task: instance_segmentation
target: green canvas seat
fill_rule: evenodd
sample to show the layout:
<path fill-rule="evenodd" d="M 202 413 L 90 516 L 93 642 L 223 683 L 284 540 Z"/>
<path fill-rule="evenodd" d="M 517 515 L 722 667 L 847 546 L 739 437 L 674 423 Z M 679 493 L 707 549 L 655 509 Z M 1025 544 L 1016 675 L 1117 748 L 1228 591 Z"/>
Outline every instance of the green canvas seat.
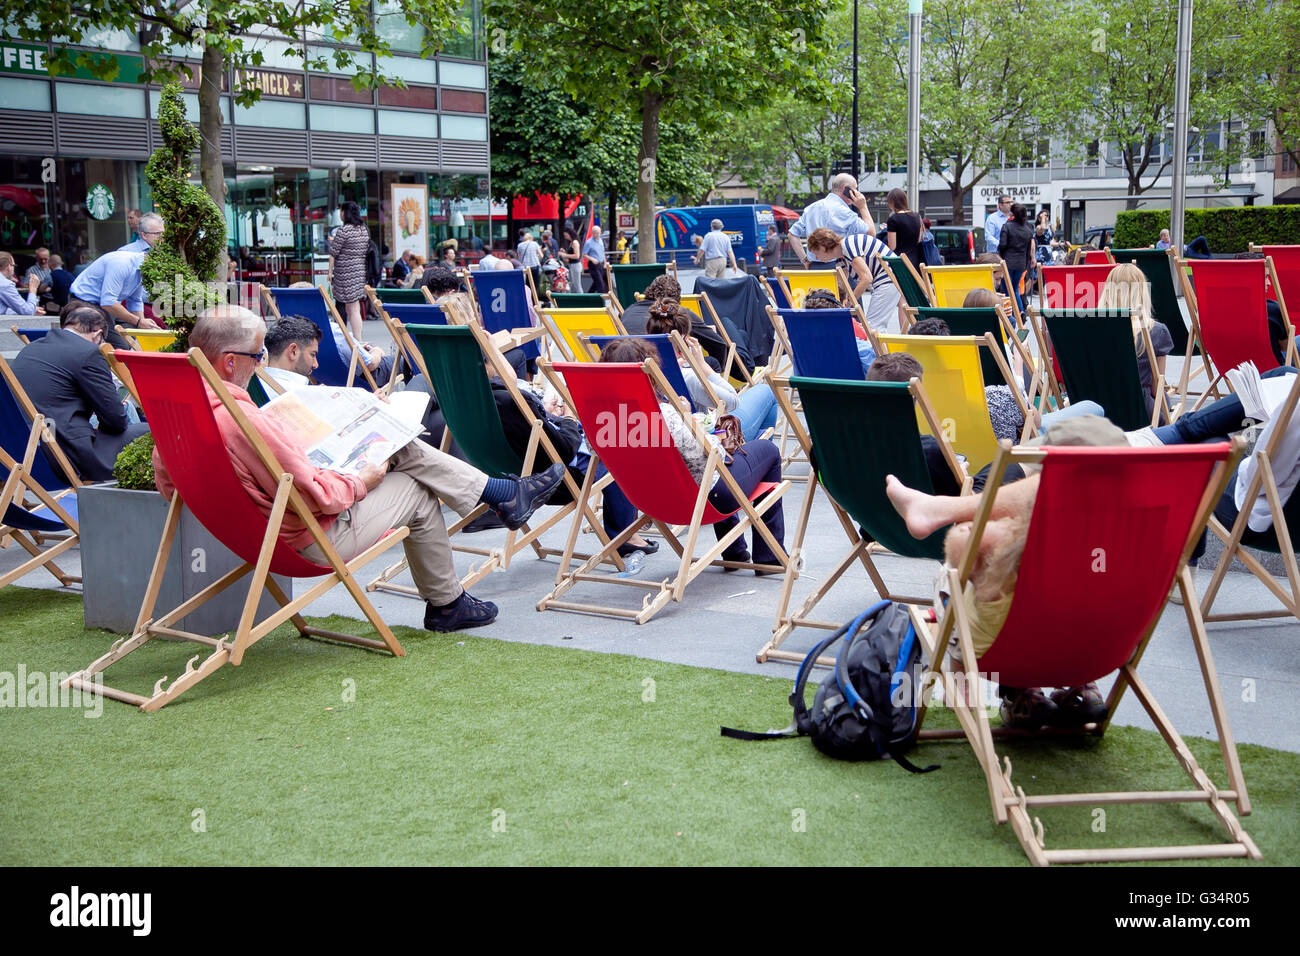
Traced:
<path fill-rule="evenodd" d="M 422 286 L 415 288 L 379 288 L 374 290 L 377 297 L 382 304 L 425 304 L 429 301 L 424 295 Z"/>
<path fill-rule="evenodd" d="M 883 256 L 879 258 L 889 269 L 902 294 L 905 305 L 911 308 L 920 308 L 933 306 L 923 286 L 918 280 L 917 275 L 905 258 L 896 256 Z"/>
<path fill-rule="evenodd" d="M 610 265 L 612 280 L 609 286 L 623 308 L 636 301 L 636 294 L 644 295 L 651 282 L 657 277 L 666 274 L 668 270 L 667 262 L 653 264 L 623 265 Z"/>
<path fill-rule="evenodd" d="M 1102 406 L 1108 419 L 1126 432 L 1152 425 L 1151 414 L 1147 412 L 1140 381 L 1129 310 L 1044 309 L 1042 313 L 1072 402 L 1089 399 Z"/>
<path fill-rule="evenodd" d="M 921 540 L 914 538 L 886 496 L 885 477 L 891 473 L 910 488 L 933 494 L 933 487 L 924 454 L 911 385 L 904 383 L 831 380 L 795 377 L 788 381 L 800 396 L 808 433 L 799 438 L 809 443 L 819 482 L 809 481 L 790 555 L 797 559 L 810 521 L 812 502 L 820 485 L 826 492 L 852 547 L 794 615 L 789 613 L 792 585 L 798 575 L 795 560 L 788 569 L 771 638 L 758 653 L 757 660 L 777 659 L 801 662 L 804 655 L 777 649 L 794 628 L 802 626 L 835 629 L 839 622 L 814 620 L 808 615 L 856 560 L 861 561 L 880 597 L 908 603 L 929 603 L 932 597 L 908 597 L 891 594 L 871 557 L 883 547 L 902 557 L 941 560 L 946 527 Z M 857 526 L 867 533 L 866 540 L 852 529 Z"/>
<path fill-rule="evenodd" d="M 606 304 L 605 296 L 600 293 L 562 293 L 550 292 L 550 298 L 556 308 L 605 308 Z"/>
<path fill-rule="evenodd" d="M 270 397 L 265 386 L 259 377 L 255 374 L 250 379 L 246 390 L 253 401 L 258 407 L 264 406 L 270 401 Z"/>

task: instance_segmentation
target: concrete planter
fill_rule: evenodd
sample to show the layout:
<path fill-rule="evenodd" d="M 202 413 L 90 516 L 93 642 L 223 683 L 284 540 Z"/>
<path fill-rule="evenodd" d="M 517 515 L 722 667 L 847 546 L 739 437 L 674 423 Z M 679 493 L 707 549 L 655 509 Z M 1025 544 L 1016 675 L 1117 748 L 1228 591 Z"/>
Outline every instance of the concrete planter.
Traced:
<path fill-rule="evenodd" d="M 110 484 L 87 486 L 78 489 L 78 503 L 85 625 L 130 634 L 139 612 L 165 524 L 168 504 L 157 491 L 124 490 Z M 154 617 L 167 613 L 242 563 L 185 509 L 169 558 Z M 248 589 L 246 577 L 176 624 L 177 628 L 209 636 L 235 630 Z M 274 612 L 279 606 L 268 592 L 263 594 L 259 606 L 259 619 Z M 277 581 L 291 597 L 291 581 L 277 576 Z"/>

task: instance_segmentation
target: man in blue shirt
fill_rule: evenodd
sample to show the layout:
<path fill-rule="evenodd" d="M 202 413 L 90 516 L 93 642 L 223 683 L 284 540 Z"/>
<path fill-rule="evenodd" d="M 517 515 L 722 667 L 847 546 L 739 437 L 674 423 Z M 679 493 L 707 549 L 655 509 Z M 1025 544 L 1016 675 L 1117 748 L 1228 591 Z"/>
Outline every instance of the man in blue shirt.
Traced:
<path fill-rule="evenodd" d="M 76 277 L 69 291 L 69 301 L 78 300 L 101 306 L 109 315 L 111 321 L 109 331 L 104 338 L 116 348 L 129 349 L 131 345 L 111 328 L 113 323 L 119 323 L 130 328 L 159 329 L 159 325 L 143 315 L 143 282 L 140 269 L 145 253 L 119 250 L 100 256 Z"/>
<path fill-rule="evenodd" d="M 722 220 L 714 219 L 711 223 L 711 230 L 702 240 L 700 248 L 704 260 L 705 276 L 709 278 L 723 278 L 729 260 L 732 268 L 739 271 L 730 238 L 723 230 Z"/>
<path fill-rule="evenodd" d="M 11 253 L 0 251 L 0 314 L 30 316 L 43 313 L 38 304 L 37 290 L 39 280 L 37 276 L 29 272 L 26 298 L 18 291 L 16 283 L 15 261 Z"/>
<path fill-rule="evenodd" d="M 1009 219 L 1009 214 L 1012 203 L 1011 197 L 1004 195 L 999 195 L 997 208 L 986 218 L 985 229 L 986 252 L 997 254 L 1002 228 Z"/>
<path fill-rule="evenodd" d="M 117 251 L 148 252 L 151 248 L 161 237 L 164 231 L 165 223 L 162 217 L 154 213 L 147 213 L 141 217 L 138 226 L 138 238 L 121 247 Z"/>
<path fill-rule="evenodd" d="M 827 228 L 841 236 L 860 234 L 875 236 L 876 230 L 875 225 L 867 209 L 866 198 L 857 188 L 857 181 L 851 174 L 841 173 L 832 180 L 831 193 L 806 207 L 800 219 L 791 226 L 788 233 L 792 250 L 806 268 L 810 268 L 810 258 L 805 254 L 803 242 L 817 228 Z"/>
<path fill-rule="evenodd" d="M 584 243 L 581 250 L 582 254 L 587 260 L 587 268 L 591 281 L 591 292 L 605 293 L 609 291 L 605 268 L 605 252 L 601 237 L 602 231 L 599 226 L 592 226 L 590 237 Z"/>

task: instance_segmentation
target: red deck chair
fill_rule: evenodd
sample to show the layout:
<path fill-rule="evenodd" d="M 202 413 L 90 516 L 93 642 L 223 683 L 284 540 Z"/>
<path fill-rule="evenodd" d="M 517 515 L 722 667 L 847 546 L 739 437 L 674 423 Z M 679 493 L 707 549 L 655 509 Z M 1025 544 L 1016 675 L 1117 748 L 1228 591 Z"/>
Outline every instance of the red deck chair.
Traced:
<path fill-rule="evenodd" d="M 1087 265 L 1097 265 L 1114 264 L 1115 261 L 1111 253 L 1107 248 L 1102 250 L 1091 250 L 1085 251 L 1082 257 L 1082 264 Z"/>
<path fill-rule="evenodd" d="M 999 486 L 1009 464 L 1041 463 L 1042 472 L 1009 614 L 993 645 L 976 661 L 965 603 L 957 599 L 936 610 L 942 623 L 931 626 L 914 610 L 913 618 L 933 661 L 941 658 L 956 627 L 965 665 L 943 660 L 941 675 L 946 697 L 983 767 L 996 823 L 1009 822 L 1033 864 L 1206 857 L 1260 857 L 1229 805 L 1248 815 L 1250 804 L 1186 561 L 1241 454 L 1241 444 L 1174 445 L 1163 449 L 1056 447 L 1012 451 L 1005 442 L 992 468 L 992 489 Z M 1028 795 L 1012 782 L 1009 758 L 1000 767 L 993 736 L 1030 736 L 1036 732 L 990 727 L 986 709 L 976 692 L 982 677 L 1013 687 L 1068 687 L 1098 680 L 1119 669 L 1107 702 L 1107 719 L 1076 731 L 1102 736 L 1124 692 L 1131 687 L 1193 783 L 1192 790 Z M 1232 841 L 1214 845 L 1065 850 L 1045 850 L 1042 824 L 1029 813 L 1036 806 L 1185 802 L 1207 804 Z M 1198 765 L 1136 670 L 1175 580 L 1181 590 L 1230 787 L 1219 790 Z M 994 495 L 986 493 L 975 518 L 972 541 L 961 569 L 948 569 L 947 592 L 959 596 L 970 577 Z M 955 731 L 935 731 L 925 737 L 955 736 Z"/>
<path fill-rule="evenodd" d="M 554 590 L 539 602 L 538 609 L 572 610 L 618 617 L 645 623 L 670 600 L 681 601 L 687 585 L 708 566 L 784 572 L 789 559 L 762 521 L 760 516 L 776 505 L 792 483 L 760 483 L 749 497 L 742 493 L 716 449 L 710 453 L 701 483 L 695 481 L 663 424 L 657 394 L 673 395 L 672 389 L 655 362 L 643 363 L 540 363 L 544 372 L 578 414 L 593 452 L 581 493 L 584 511 L 596 486 L 593 479 L 599 461 L 639 513 L 637 519 L 577 569 L 570 570 L 583 510 L 574 515 Z M 618 550 L 642 525 L 642 515 L 651 519 L 680 559 L 676 576 L 658 582 L 593 573 L 601 562 L 615 563 Z M 650 590 L 639 610 L 557 600 L 580 582 L 610 583 Z M 744 513 L 737 525 L 698 559 L 693 556 L 701 528 L 730 517 L 717 511 L 707 498 L 716 476 L 729 487 Z M 769 565 L 719 560 L 720 553 L 751 528 L 762 535 L 781 563 Z M 692 417 L 685 418 L 703 448 L 709 448 L 707 438 Z M 672 531 L 672 525 L 686 526 L 685 542 Z"/>
<path fill-rule="evenodd" d="M 1283 303 L 1290 301 L 1294 307 L 1300 300 L 1300 245 L 1256 245 L 1252 243 L 1249 247 L 1251 252 L 1260 253 L 1272 260 L 1277 282 L 1270 287 L 1270 298 Z M 1290 317 L 1293 327 L 1300 321 L 1300 307 L 1296 314 Z"/>
<path fill-rule="evenodd" d="M 1083 264 L 1042 266 L 1040 270 L 1042 289 L 1042 307 L 1053 309 L 1096 309 L 1100 300 L 1101 290 L 1115 264 L 1109 253 L 1105 252 L 1105 258 Z M 1035 335 L 1039 340 L 1040 352 L 1052 356 L 1054 376 L 1043 375 L 1048 385 L 1059 400 L 1062 396 L 1061 382 L 1065 381 L 1059 363 L 1051 350 L 1049 341 L 1040 323 L 1033 323 Z M 1098 257 L 1104 254 L 1094 252 Z"/>
<path fill-rule="evenodd" d="M 283 623 L 291 620 L 300 633 L 388 651 L 399 657 L 406 653 L 365 596 L 354 572 L 406 537 L 409 530 L 402 526 L 347 563 L 340 558 L 295 486 L 198 348 L 185 355 L 117 351 L 117 358 L 129 368 L 151 425 L 158 453 L 176 487 L 146 593 L 133 633 L 115 642 L 107 653 L 63 682 L 154 712 L 227 663 L 238 666 L 248 648 Z M 153 610 L 184 505 L 208 531 L 245 562 L 178 607 L 156 618 Z M 165 676 L 157 681 L 150 696 L 114 689 L 90 679 L 158 635 L 207 645 L 213 652 L 196 668 L 199 654 L 190 659 L 183 673 L 164 689 Z M 241 484 L 211 408 L 208 388 L 218 396 L 271 474 L 281 476 L 269 517 L 262 513 Z M 354 637 L 309 627 L 298 612 L 340 582 L 347 588 L 382 640 Z M 172 625 L 251 572 L 248 594 L 234 639 L 192 634 Z M 311 563 L 283 544 L 279 533 L 286 512 L 297 514 L 330 561 L 325 567 Z M 298 578 L 328 576 L 290 602 L 271 574 Z M 258 623 L 254 619 L 263 590 L 269 590 L 282 608 Z"/>
<path fill-rule="evenodd" d="M 1190 260 L 1191 281 L 1183 268 L 1178 269 L 1193 329 L 1217 376 L 1201 398 L 1202 403 L 1211 392 L 1218 396 L 1217 386 L 1226 372 L 1247 361 L 1253 362 L 1260 373 L 1276 368 L 1279 364 L 1273 354 L 1268 328 L 1266 298 L 1266 279 L 1271 279 L 1274 290 L 1279 288 L 1276 272 L 1270 259 L 1241 260 Z M 1279 299 L 1288 332 L 1288 341 L 1284 354 L 1287 364 L 1296 365 L 1294 333 L 1283 300 Z M 1189 260 L 1178 259 L 1179 266 L 1189 265 Z"/>

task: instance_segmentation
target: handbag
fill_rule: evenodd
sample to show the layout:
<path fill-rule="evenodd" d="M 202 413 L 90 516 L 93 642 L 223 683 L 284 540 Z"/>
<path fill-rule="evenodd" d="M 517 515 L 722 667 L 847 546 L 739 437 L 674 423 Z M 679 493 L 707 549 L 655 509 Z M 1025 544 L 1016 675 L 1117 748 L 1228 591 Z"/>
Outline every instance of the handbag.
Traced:
<path fill-rule="evenodd" d="M 719 443 L 724 451 L 730 456 L 734 455 L 744 442 L 741 424 L 738 418 L 731 414 L 723 414 L 717 421 L 714 432 L 720 432 Z"/>

